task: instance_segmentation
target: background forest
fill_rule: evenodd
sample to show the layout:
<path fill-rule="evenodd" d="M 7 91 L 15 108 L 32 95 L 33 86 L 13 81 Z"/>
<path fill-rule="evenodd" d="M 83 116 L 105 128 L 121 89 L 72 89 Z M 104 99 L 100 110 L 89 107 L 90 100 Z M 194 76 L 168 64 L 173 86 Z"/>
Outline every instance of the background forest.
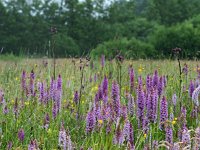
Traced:
<path fill-rule="evenodd" d="M 85 55 L 90 53 L 94 57 L 104 54 L 108 57 L 114 57 L 119 51 L 128 58 L 167 58 L 171 57 L 171 48 L 180 47 L 183 51 L 181 58 L 198 58 L 200 55 L 200 0 L 115 0 L 111 1 L 107 0 L 84 0 L 80 1 L 76 0 L 34 0 L 30 1 L 22 0 L 0 0 L 0 50 L 1 54 L 13 53 L 15 55 L 23 55 L 36 57 L 43 56 L 52 57 L 52 49 L 54 49 L 56 57 L 72 57 Z M 56 28 L 56 34 L 52 33 L 51 28 Z"/>

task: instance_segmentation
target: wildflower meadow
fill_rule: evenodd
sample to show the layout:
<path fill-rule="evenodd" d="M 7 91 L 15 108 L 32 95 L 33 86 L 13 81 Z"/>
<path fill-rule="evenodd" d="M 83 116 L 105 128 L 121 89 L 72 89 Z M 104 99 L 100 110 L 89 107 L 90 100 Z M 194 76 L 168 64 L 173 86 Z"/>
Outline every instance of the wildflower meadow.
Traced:
<path fill-rule="evenodd" d="M 126 60 L 122 56 L 118 56 L 114 59 L 107 59 L 103 56 L 99 59 L 82 58 L 78 59 L 58 59 L 53 61 L 52 59 L 23 59 L 19 61 L 4 61 L 0 60 L 0 149 L 5 150 L 60 150 L 113 150 L 117 149 L 126 150 L 200 150 L 200 108 L 199 103 L 200 81 L 200 65 L 198 61 L 174 60 Z"/>

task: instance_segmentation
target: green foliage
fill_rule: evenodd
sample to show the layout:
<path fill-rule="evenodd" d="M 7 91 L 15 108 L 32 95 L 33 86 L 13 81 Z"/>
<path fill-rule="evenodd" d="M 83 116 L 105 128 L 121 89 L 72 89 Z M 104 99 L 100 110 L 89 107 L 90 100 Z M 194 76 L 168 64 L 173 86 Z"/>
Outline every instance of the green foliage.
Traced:
<path fill-rule="evenodd" d="M 57 57 L 70 56 L 75 56 L 79 55 L 79 48 L 78 46 L 72 38 L 67 36 L 63 34 L 57 34 L 57 36 L 56 34 L 54 38 L 55 42 L 55 53 Z M 63 55 L 63 51 L 64 53 L 66 55 Z"/>
<path fill-rule="evenodd" d="M 121 38 L 123 39 L 118 39 L 109 41 L 98 45 L 97 48 L 92 51 L 91 54 L 93 57 L 96 56 L 100 56 L 103 54 L 107 56 L 109 59 L 109 57 L 113 58 L 114 57 L 120 52 L 127 58 L 133 58 L 137 59 L 139 58 L 154 57 L 155 51 L 154 52 L 154 47 L 150 44 L 148 44 L 137 39 L 133 38 L 129 40 L 126 38 Z"/>
<path fill-rule="evenodd" d="M 182 57 L 185 58 L 199 57 L 199 52 L 200 46 L 199 42 L 200 38 L 200 30 L 199 26 L 194 25 L 193 22 L 197 22 L 199 20 L 195 19 L 194 20 L 188 21 L 185 22 L 181 24 L 177 24 L 176 26 L 168 27 L 159 27 L 157 31 L 156 29 L 156 32 L 150 36 L 150 41 L 155 45 L 155 49 L 160 53 L 161 53 L 165 56 L 169 56 L 172 52 L 172 49 L 176 47 L 181 47 L 183 51 L 182 53 Z"/>
<path fill-rule="evenodd" d="M 62 0 L 58 1 L 50 0 L 35 0 L 31 2 L 24 0 L 12 1 L 14 0 L 0 1 L 0 48 L 4 49 L 3 53 L 12 53 L 15 55 L 20 55 L 20 53 L 29 56 L 46 56 L 53 57 L 50 53 L 46 53 L 53 48 L 55 49 L 55 55 L 58 57 L 75 56 L 76 55 L 81 56 L 89 53 L 94 49 L 98 49 L 99 45 L 109 45 L 106 43 L 112 43 L 112 49 L 118 49 L 130 57 L 150 57 L 165 58 L 170 56 L 170 50 L 175 47 L 180 47 L 185 50 L 182 55 L 185 58 L 199 57 L 198 48 L 199 50 L 198 38 L 200 30 L 199 24 L 200 6 L 200 0 L 115 0 L 109 3 L 105 0 L 86 0 L 82 1 L 76 0 Z M 58 32 L 57 39 L 54 47 L 49 47 L 52 38 L 50 31 L 50 27 L 56 27 Z M 140 52 L 135 52 L 133 46 L 118 46 L 121 45 L 130 45 L 131 41 L 136 45 L 140 45 L 136 48 L 141 48 Z M 153 45 L 156 49 L 157 53 L 155 54 L 148 45 Z M 112 53 L 108 55 L 113 55 L 112 50 L 105 53 Z M 142 50 L 144 48 L 150 50 L 148 51 Z M 117 39 L 118 43 L 112 39 Z"/>

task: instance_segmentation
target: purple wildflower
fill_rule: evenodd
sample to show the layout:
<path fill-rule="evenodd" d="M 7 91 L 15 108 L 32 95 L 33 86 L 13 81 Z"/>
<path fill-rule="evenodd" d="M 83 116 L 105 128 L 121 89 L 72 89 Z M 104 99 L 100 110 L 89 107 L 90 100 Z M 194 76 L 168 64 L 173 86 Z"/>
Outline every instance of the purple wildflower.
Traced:
<path fill-rule="evenodd" d="M 62 93 L 62 78 L 60 74 L 59 75 L 57 81 L 57 90 L 61 91 Z"/>
<path fill-rule="evenodd" d="M 107 104 L 108 98 L 108 80 L 106 76 L 105 76 L 103 81 L 102 84 L 103 100 L 105 104 L 106 102 Z"/>
<path fill-rule="evenodd" d="M 191 141 L 190 134 L 187 128 L 185 128 L 184 130 L 183 128 L 182 137 L 182 141 L 185 146 L 187 146 L 191 144 Z"/>
<path fill-rule="evenodd" d="M 195 134 L 195 145 L 196 149 L 200 149 L 200 127 L 198 127 L 197 129 L 196 127 Z"/>
<path fill-rule="evenodd" d="M 128 100 L 128 112 L 131 117 L 134 115 L 134 107 L 135 103 L 134 105 L 134 99 L 132 95 L 130 93 L 127 98 Z"/>
<path fill-rule="evenodd" d="M 76 105 L 78 104 L 79 100 L 79 96 L 78 91 L 75 91 L 73 100 Z"/>
<path fill-rule="evenodd" d="M 166 134 L 165 135 L 167 143 L 168 142 L 171 144 L 173 144 L 173 131 L 171 127 L 169 126 L 168 125 L 165 129 Z"/>
<path fill-rule="evenodd" d="M 130 85 L 130 92 L 133 92 L 134 88 L 134 71 L 132 67 L 131 68 L 130 66 L 129 71 Z"/>
<path fill-rule="evenodd" d="M 39 150 L 39 148 L 37 144 L 37 141 L 35 140 L 31 140 L 29 145 L 28 146 L 28 150 Z"/>
<path fill-rule="evenodd" d="M 175 94 L 173 94 L 172 98 L 172 102 L 175 107 L 177 103 L 177 95 Z"/>
<path fill-rule="evenodd" d="M 149 130 L 149 121 L 147 117 L 148 116 L 145 116 L 142 123 L 142 128 L 145 134 L 146 133 L 147 134 Z"/>
<path fill-rule="evenodd" d="M 161 123 L 160 128 L 163 129 L 164 129 L 164 124 L 168 118 L 168 104 L 166 99 L 164 95 L 162 99 L 161 98 L 160 107 L 160 125 Z"/>
<path fill-rule="evenodd" d="M 3 110 L 3 112 L 5 115 L 9 113 L 9 110 L 6 104 L 5 103 Z"/>
<path fill-rule="evenodd" d="M 86 133 L 89 133 L 93 131 L 95 126 L 95 122 L 96 124 L 95 119 L 94 111 L 92 110 L 88 112 L 86 119 Z"/>
<path fill-rule="evenodd" d="M 194 90 L 195 90 L 195 86 L 193 82 L 191 81 L 190 80 L 189 91 L 188 89 L 189 93 L 189 95 L 191 98 Z"/>
<path fill-rule="evenodd" d="M 44 98 L 44 94 L 45 90 L 44 89 L 44 84 L 42 83 L 40 83 L 39 88 L 40 96 L 39 97 L 41 104 L 43 102 Z"/>
<path fill-rule="evenodd" d="M 144 113 L 145 103 L 144 92 L 143 92 L 141 83 L 139 82 L 140 83 L 138 88 L 137 91 L 137 109 L 138 123 L 139 128 L 143 126 L 142 125 L 144 117 Z"/>
<path fill-rule="evenodd" d="M 187 121 L 186 118 L 186 114 L 187 112 L 186 107 L 183 106 L 181 109 L 181 113 L 182 127 L 185 128 L 186 126 Z"/>
<path fill-rule="evenodd" d="M 127 107 L 125 106 L 121 106 L 121 115 L 125 121 L 126 117 L 127 119 Z"/>
<path fill-rule="evenodd" d="M 198 98 L 200 91 L 200 85 L 193 91 L 192 95 L 192 99 L 195 105 L 198 106 L 199 106 L 199 102 Z"/>
<path fill-rule="evenodd" d="M 153 85 L 152 80 L 152 79 L 150 75 L 148 74 L 146 78 L 146 87 L 147 91 L 150 91 L 152 87 L 152 83 Z"/>
<path fill-rule="evenodd" d="M 132 125 L 129 120 L 127 120 L 124 126 L 123 132 L 125 140 L 131 144 L 131 147 L 134 147 L 134 138 L 133 135 L 134 137 L 133 133 L 133 129 Z"/>
<path fill-rule="evenodd" d="M 56 102 L 53 102 L 52 112 L 52 116 L 54 120 L 55 119 L 57 115 L 58 110 L 57 112 L 57 106 Z"/>
<path fill-rule="evenodd" d="M 24 130 L 23 129 L 19 129 L 18 134 L 18 138 L 20 142 L 23 142 L 24 140 L 24 135 L 25 137 Z"/>
<path fill-rule="evenodd" d="M 12 142 L 10 140 L 7 145 L 7 150 L 11 150 L 12 148 Z"/>
<path fill-rule="evenodd" d="M 157 97 L 156 96 L 157 94 L 153 89 L 151 95 L 150 92 L 147 96 L 147 116 L 149 121 L 154 123 L 156 119 L 157 113 Z"/>
<path fill-rule="evenodd" d="M 116 116 L 117 117 L 121 116 L 120 115 L 120 99 L 119 90 L 119 86 L 115 80 L 112 85 L 112 95 L 113 105 Z"/>
<path fill-rule="evenodd" d="M 163 89 L 164 85 L 163 84 L 163 77 L 161 76 L 159 80 L 158 87 L 157 85 L 158 89 L 158 95 L 161 96 Z"/>
<path fill-rule="evenodd" d="M 98 91 L 99 100 L 102 100 L 103 98 L 103 92 L 101 86 L 99 84 Z"/>
<path fill-rule="evenodd" d="M 66 132 L 63 124 L 62 122 L 61 127 L 59 133 L 59 139 L 58 140 L 59 146 L 63 148 L 63 150 L 66 150 L 67 149 L 67 145 Z"/>
<path fill-rule="evenodd" d="M 158 85 L 159 80 L 158 71 L 156 69 L 153 76 L 153 85 L 154 87 Z"/>
<path fill-rule="evenodd" d="M 187 77 L 188 71 L 188 65 L 185 63 L 183 68 L 182 71 Z"/>
<path fill-rule="evenodd" d="M 48 113 L 45 115 L 44 122 L 44 128 L 47 129 L 48 129 L 50 121 L 50 117 Z"/>
<path fill-rule="evenodd" d="M 117 124 L 116 127 L 116 129 L 113 141 L 114 144 L 118 144 L 121 145 L 123 143 L 124 139 L 123 133 L 120 128 L 120 124 Z"/>

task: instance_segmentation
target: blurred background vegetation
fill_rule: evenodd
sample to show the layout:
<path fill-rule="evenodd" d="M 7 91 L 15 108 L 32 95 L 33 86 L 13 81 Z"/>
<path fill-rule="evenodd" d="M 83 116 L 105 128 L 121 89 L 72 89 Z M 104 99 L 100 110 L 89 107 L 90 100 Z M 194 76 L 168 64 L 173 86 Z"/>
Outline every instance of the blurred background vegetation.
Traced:
<path fill-rule="evenodd" d="M 181 57 L 191 59 L 200 57 L 200 0 L 111 0 L 113 1 L 105 0 L 38 0 L 0 0 L 0 53 L 5 54 L 22 55 L 36 57 L 53 57 L 53 48 L 56 57 L 79 57 L 90 53 L 94 58 L 104 54 L 108 57 L 114 57 L 119 51 L 128 58 L 167 58 L 171 57 L 171 49 L 177 47 L 182 48 L 183 52 Z M 56 35 L 50 32 L 51 27 L 55 27 L 57 31 Z"/>

